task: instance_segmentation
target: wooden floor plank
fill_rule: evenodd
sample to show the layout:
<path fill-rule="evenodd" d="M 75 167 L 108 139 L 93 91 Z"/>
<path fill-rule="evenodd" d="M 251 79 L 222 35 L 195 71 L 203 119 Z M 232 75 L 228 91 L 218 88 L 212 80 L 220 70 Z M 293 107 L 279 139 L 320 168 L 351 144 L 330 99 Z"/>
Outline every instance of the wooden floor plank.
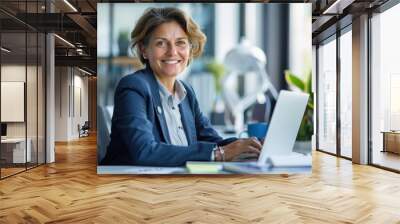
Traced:
<path fill-rule="evenodd" d="M 92 136 L 71 142 L 56 144 L 56 163 L 42 166 L 0 181 L 0 223 L 400 223 L 400 175 L 369 166 L 356 165 L 347 160 L 340 159 L 320 152 L 313 152 L 313 173 L 309 175 L 239 175 L 219 176 L 205 175 L 185 176 L 161 175 L 155 176 L 133 175 L 96 175 L 96 139 Z"/>

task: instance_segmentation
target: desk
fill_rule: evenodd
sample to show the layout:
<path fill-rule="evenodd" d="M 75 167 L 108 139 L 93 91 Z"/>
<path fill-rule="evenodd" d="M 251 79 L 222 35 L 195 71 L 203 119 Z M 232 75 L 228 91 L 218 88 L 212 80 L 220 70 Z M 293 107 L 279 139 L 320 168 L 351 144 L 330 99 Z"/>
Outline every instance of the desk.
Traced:
<path fill-rule="evenodd" d="M 215 165 L 221 167 L 209 172 L 203 170 L 197 171 L 191 171 L 185 167 L 161 167 L 139 166 L 97 166 L 97 174 L 236 174 L 238 173 L 229 172 L 222 169 L 223 163 L 209 162 Z M 298 173 L 309 174 L 313 171 L 311 165 L 309 168 L 299 167 L 272 167 L 266 171 L 262 173 L 248 173 L 251 174 L 296 174 Z"/>
<path fill-rule="evenodd" d="M 400 131 L 384 131 L 380 133 L 383 133 L 383 148 L 382 152 L 390 152 L 398 154 L 400 154 Z"/>
<path fill-rule="evenodd" d="M 25 139 L 26 138 L 7 138 L 5 139 L 1 139 L 2 150 L 1 155 L 2 153 L 2 158 L 6 160 L 6 163 L 20 163 L 31 162 L 31 140 L 29 137 L 27 140 L 28 144 L 26 144 Z M 27 145 L 27 147 L 24 146 Z"/>
<path fill-rule="evenodd" d="M 97 166 L 97 174 L 182 174 L 187 173 L 187 171 L 185 167 L 162 167 L 140 166 Z"/>

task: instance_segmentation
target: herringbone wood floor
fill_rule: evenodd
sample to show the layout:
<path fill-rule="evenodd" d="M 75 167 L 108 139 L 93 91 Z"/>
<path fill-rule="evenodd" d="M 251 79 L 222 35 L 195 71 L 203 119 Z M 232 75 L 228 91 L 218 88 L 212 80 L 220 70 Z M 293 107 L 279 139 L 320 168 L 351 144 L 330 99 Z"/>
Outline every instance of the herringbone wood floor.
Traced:
<path fill-rule="evenodd" d="M 56 163 L 40 167 L 4 180 L 0 181 L 0 223 L 178 223 L 374 223 L 400 223 L 400 175 L 372 167 L 355 165 L 348 161 L 318 152 L 313 153 L 313 175 L 276 175 L 252 176 L 248 175 L 218 176 L 139 176 L 131 175 L 97 176 L 96 171 L 96 146 L 94 136 L 73 142 L 56 145 Z"/>

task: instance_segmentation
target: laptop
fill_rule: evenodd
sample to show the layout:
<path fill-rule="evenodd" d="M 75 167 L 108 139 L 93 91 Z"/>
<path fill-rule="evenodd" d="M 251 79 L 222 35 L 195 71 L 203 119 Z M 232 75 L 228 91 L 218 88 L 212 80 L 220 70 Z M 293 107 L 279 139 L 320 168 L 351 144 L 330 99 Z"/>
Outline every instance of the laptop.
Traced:
<path fill-rule="evenodd" d="M 299 153 L 293 152 L 293 148 L 297 135 L 308 101 L 309 95 L 304 93 L 281 90 L 279 94 L 277 102 L 274 110 L 260 155 L 256 162 L 225 162 L 223 166 L 224 170 L 232 172 L 245 173 L 259 173 L 271 171 L 273 167 L 275 170 L 284 169 L 280 172 L 287 170 L 290 171 L 290 169 L 296 171 L 310 170 L 312 162 L 311 159 L 311 148 L 309 154 L 305 155 Z"/>

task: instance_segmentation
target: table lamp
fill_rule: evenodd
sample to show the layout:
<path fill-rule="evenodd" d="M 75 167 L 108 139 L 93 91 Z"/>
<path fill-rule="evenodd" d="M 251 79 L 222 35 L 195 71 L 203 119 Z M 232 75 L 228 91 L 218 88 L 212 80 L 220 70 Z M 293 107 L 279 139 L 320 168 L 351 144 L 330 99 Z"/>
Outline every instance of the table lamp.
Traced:
<path fill-rule="evenodd" d="M 232 113 L 234 118 L 234 128 L 237 132 L 243 130 L 244 122 L 244 112 L 256 102 L 262 103 L 265 102 L 265 97 L 264 93 L 268 90 L 270 91 L 274 99 L 277 99 L 278 93 L 274 86 L 272 84 L 266 71 L 266 64 L 267 62 L 265 53 L 259 48 L 253 45 L 251 45 L 249 41 L 242 39 L 239 45 L 229 51 L 224 58 L 224 64 L 228 71 L 223 80 L 222 96 L 227 107 Z M 244 79 L 252 74 L 255 79 L 254 82 L 254 86 L 251 86 L 251 93 L 240 96 L 237 89 L 237 78 L 242 75 Z M 229 124 L 231 122 L 227 121 L 225 122 Z"/>

